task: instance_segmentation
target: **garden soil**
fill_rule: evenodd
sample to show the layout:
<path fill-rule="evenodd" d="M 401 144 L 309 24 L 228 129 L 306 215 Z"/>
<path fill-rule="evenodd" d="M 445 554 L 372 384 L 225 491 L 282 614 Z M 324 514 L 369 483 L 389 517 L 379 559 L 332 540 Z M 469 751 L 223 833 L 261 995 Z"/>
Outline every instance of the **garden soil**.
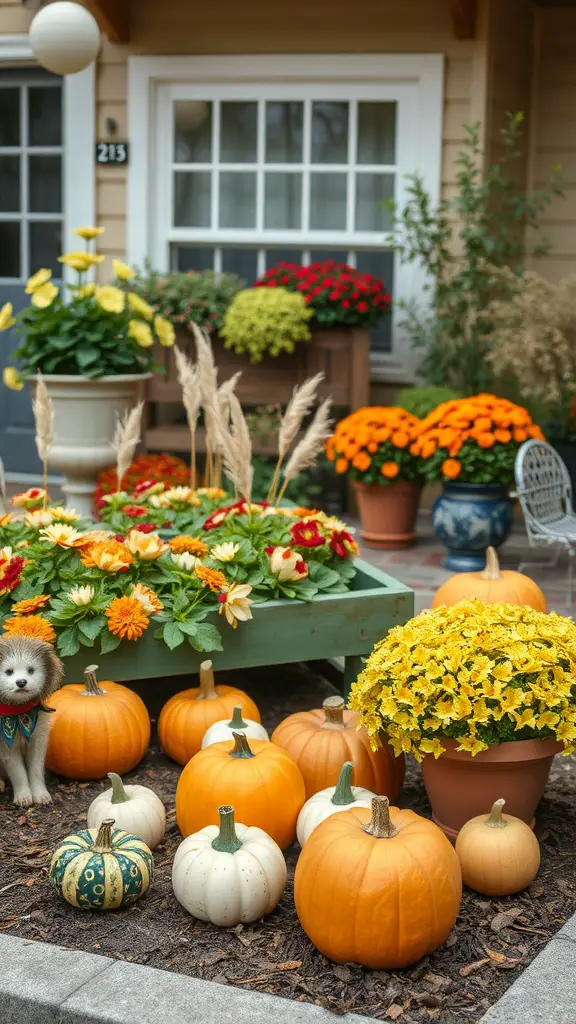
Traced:
<path fill-rule="evenodd" d="M 449 1024 L 478 1021 L 576 909 L 576 760 L 557 757 L 536 822 L 542 851 L 542 867 L 536 880 L 523 894 L 492 900 L 465 889 L 458 922 L 444 946 L 412 968 L 394 972 L 365 970 L 352 964 L 333 965 L 316 950 L 300 928 L 293 905 L 292 884 L 298 846 L 286 852 L 290 879 L 277 911 L 255 925 L 221 929 L 192 919 L 174 899 L 171 887 L 171 862 L 181 838 L 175 819 L 174 803 L 179 767 L 168 760 L 154 743 L 146 758 L 126 780 L 153 787 L 169 809 L 166 839 L 155 852 L 155 874 L 149 894 L 126 910 L 100 913 L 73 909 L 55 895 L 46 878 L 52 852 L 64 836 L 85 826 L 86 810 L 93 798 L 105 788 L 104 782 L 77 783 L 54 779 L 49 782 L 55 805 L 22 811 L 11 806 L 9 790 L 0 796 L 0 932 L 188 975 L 218 983 L 256 990 L 291 999 L 316 1003 L 340 1015 L 351 1011 L 386 1021 L 417 1022 L 436 1020 Z M 237 683 L 259 703 L 264 724 L 270 731 L 286 714 L 319 706 L 334 690 L 322 676 L 302 665 L 223 675 L 221 681 Z M 431 815 L 417 765 L 410 760 L 400 804 L 427 816 Z M 153 680 L 136 686 L 147 701 L 154 716 L 166 698 L 183 684 L 173 681 Z"/>

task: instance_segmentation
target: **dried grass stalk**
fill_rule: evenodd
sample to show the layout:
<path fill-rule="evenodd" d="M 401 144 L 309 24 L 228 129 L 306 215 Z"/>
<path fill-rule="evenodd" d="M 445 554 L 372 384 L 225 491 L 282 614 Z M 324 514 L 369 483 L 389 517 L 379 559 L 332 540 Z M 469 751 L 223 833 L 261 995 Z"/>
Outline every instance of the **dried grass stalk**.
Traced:
<path fill-rule="evenodd" d="M 226 422 L 222 419 L 219 408 L 215 402 L 212 411 L 218 430 L 219 441 L 221 445 L 224 469 L 234 486 L 236 495 L 250 502 L 253 476 L 252 457 L 252 447 L 248 427 L 240 404 L 235 394 L 230 393 L 230 422 Z"/>
<path fill-rule="evenodd" d="M 315 402 L 317 390 L 325 375 L 321 372 L 307 380 L 301 385 L 294 388 L 292 397 L 281 420 L 278 437 L 278 458 L 273 478 L 268 495 L 268 501 L 273 502 L 278 485 L 280 472 L 284 459 L 288 453 L 298 433 L 305 418 L 311 410 Z"/>
<path fill-rule="evenodd" d="M 190 435 L 190 485 L 192 489 L 196 489 L 196 437 L 197 423 L 201 405 L 201 393 L 198 369 L 192 362 L 180 349 L 175 347 L 175 356 L 178 381 L 182 389 L 182 396 L 187 418 Z"/>
<path fill-rule="evenodd" d="M 331 398 L 327 398 L 319 406 L 311 423 L 302 439 L 294 449 L 283 471 L 284 482 L 276 500 L 277 505 L 281 502 L 288 485 L 297 475 L 305 469 L 313 467 L 324 448 L 325 442 L 332 433 L 332 421 L 330 417 L 330 411 L 332 402 Z"/>
<path fill-rule="evenodd" d="M 0 499 L 2 503 L 3 512 L 8 514 L 8 500 L 4 465 L 3 461 L 0 457 Z"/>
<path fill-rule="evenodd" d="M 122 488 L 122 481 L 134 457 L 135 451 L 140 440 L 142 416 L 144 404 L 141 400 L 132 410 L 127 411 L 122 419 L 118 418 L 116 425 L 112 446 L 116 456 L 117 487 L 118 493 Z"/>
<path fill-rule="evenodd" d="M 48 458 L 49 448 L 53 440 L 54 418 L 53 404 L 41 374 L 39 373 L 34 397 L 32 405 L 35 422 L 35 440 L 38 453 L 43 466 L 44 507 L 46 507 L 47 501 L 48 471 Z"/>
<path fill-rule="evenodd" d="M 235 388 L 241 375 L 241 371 L 239 371 L 230 378 L 221 384 L 217 392 L 219 415 L 217 423 L 214 424 L 215 428 L 215 447 L 216 455 L 215 459 L 214 478 L 213 482 L 215 487 L 221 487 L 222 471 L 222 459 L 223 451 L 221 439 L 219 435 L 219 427 L 220 421 L 229 426 L 230 418 L 230 396 L 235 392 Z"/>
<path fill-rule="evenodd" d="M 217 370 L 214 360 L 211 343 L 208 336 L 193 322 L 192 326 L 196 344 L 197 356 L 198 378 L 205 421 L 206 433 L 206 486 L 212 486 L 214 476 L 213 455 L 215 447 L 215 432 L 216 426 L 215 412 L 218 406 L 217 397 Z"/>

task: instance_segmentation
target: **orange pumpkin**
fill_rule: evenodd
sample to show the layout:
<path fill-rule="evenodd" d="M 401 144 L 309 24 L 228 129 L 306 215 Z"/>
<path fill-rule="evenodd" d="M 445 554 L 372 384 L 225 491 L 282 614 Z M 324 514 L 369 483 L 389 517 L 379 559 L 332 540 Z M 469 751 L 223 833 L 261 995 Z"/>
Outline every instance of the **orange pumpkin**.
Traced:
<path fill-rule="evenodd" d="M 375 797 L 371 809 L 355 809 L 333 815 L 318 825 L 307 840 L 296 866 L 294 897 L 299 920 L 306 934 L 324 955 L 340 963 L 351 962 L 373 969 L 393 970 L 411 965 L 440 946 L 453 928 L 459 909 L 462 890 L 460 864 L 450 842 L 436 825 L 411 811 L 389 807 L 387 797 Z"/>
<path fill-rule="evenodd" d="M 176 815 L 178 824 L 185 837 L 219 821 L 218 807 L 227 801 L 234 806 L 237 819 L 245 825 L 261 827 L 283 850 L 294 841 L 298 814 L 305 801 L 304 783 L 298 767 L 286 752 L 271 742 L 263 740 L 248 740 L 243 733 L 234 733 L 234 742 L 223 741 L 205 748 L 189 761 L 178 781 L 176 796 Z"/>
<path fill-rule="evenodd" d="M 158 732 L 160 744 L 165 752 L 178 763 L 185 765 L 201 748 L 202 741 L 208 728 L 216 722 L 232 718 L 235 706 L 240 706 L 244 717 L 260 722 L 261 718 L 256 704 L 242 691 L 236 688 L 224 685 L 215 685 L 212 661 L 204 661 L 200 667 L 200 687 L 183 690 L 171 697 L 163 707 L 158 720 Z M 238 817 L 242 823 L 247 824 L 242 818 Z"/>
<path fill-rule="evenodd" d="M 538 611 L 547 612 L 547 603 L 544 594 L 535 582 L 527 576 L 511 570 L 501 571 L 495 548 L 489 547 L 486 553 L 486 568 L 479 572 L 455 574 L 440 587 L 433 600 L 432 607 L 443 605 L 453 605 L 463 601 L 477 599 L 487 605 L 499 602 L 522 606 L 528 606 Z"/>
<path fill-rule="evenodd" d="M 490 813 L 474 817 L 463 826 L 457 836 L 455 849 L 461 863 L 462 873 L 464 883 L 481 894 L 492 896 L 510 895 L 521 890 L 531 883 L 536 876 L 540 865 L 540 847 L 537 839 L 528 825 L 519 818 L 502 813 L 506 801 L 502 798 L 494 802 Z"/>
<path fill-rule="evenodd" d="M 88 666 L 84 674 L 84 684 L 68 684 L 52 695 L 47 702 L 57 711 L 52 717 L 46 760 L 47 767 L 54 773 L 76 780 L 104 778 L 110 771 L 122 774 L 129 772 L 139 763 L 147 749 L 150 738 L 150 719 L 145 705 L 139 696 L 127 687 L 109 680 L 98 682 L 96 676 L 97 666 Z"/>
<path fill-rule="evenodd" d="M 271 737 L 272 741 L 288 751 L 297 763 L 305 782 L 307 799 L 318 792 L 337 783 L 342 763 L 349 760 L 354 764 L 354 784 L 378 794 L 385 794 L 392 800 L 396 799 L 404 778 L 404 757 L 396 758 L 388 746 L 372 751 L 365 727 L 358 729 L 359 713 L 346 710 L 344 701 L 341 697 L 335 696 L 325 699 L 322 709 L 296 713 L 286 718 L 276 729 Z"/>

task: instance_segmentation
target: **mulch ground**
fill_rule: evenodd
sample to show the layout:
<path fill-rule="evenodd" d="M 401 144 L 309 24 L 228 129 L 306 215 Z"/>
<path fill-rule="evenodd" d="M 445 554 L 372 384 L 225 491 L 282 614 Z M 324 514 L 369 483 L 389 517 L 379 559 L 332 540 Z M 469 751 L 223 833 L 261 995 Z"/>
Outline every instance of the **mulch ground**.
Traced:
<path fill-rule="evenodd" d="M 124 911 L 98 913 L 72 909 L 52 892 L 45 875 L 52 851 L 64 836 L 84 826 L 87 806 L 105 786 L 102 782 L 82 784 L 53 779 L 49 784 L 55 806 L 18 810 L 11 805 L 8 791 L 0 796 L 0 932 L 85 951 L 324 1006 L 339 1015 L 351 1011 L 383 1020 L 422 1022 L 430 1019 L 452 1024 L 478 1021 L 576 909 L 576 761 L 556 759 L 538 816 L 537 833 L 542 848 L 542 865 L 537 879 L 526 892 L 506 899 L 488 899 L 466 889 L 456 927 L 442 948 L 410 969 L 394 972 L 364 970 L 354 965 L 333 965 L 312 946 L 300 927 L 294 909 L 291 884 L 299 847 L 287 851 L 289 877 L 287 889 L 275 913 L 254 925 L 222 930 L 191 918 L 176 901 L 171 890 L 171 864 L 181 837 L 175 821 L 174 798 L 179 768 L 164 757 L 156 744 L 128 780 L 153 787 L 169 809 L 166 839 L 155 852 L 155 874 L 150 892 L 139 902 Z M 303 666 L 236 674 L 234 681 L 258 702 L 266 728 L 272 729 L 287 713 L 317 706 L 333 691 L 325 680 Z M 430 812 L 417 766 L 412 761 L 409 765 L 401 804 L 427 816 Z M 167 691 L 158 679 L 144 688 L 152 705 L 160 706 Z"/>

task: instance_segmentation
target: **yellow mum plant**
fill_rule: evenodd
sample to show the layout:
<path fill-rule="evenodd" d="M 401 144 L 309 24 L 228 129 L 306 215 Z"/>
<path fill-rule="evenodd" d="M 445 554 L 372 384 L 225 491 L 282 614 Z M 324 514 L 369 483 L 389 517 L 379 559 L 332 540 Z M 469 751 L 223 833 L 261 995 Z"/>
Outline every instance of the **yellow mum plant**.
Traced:
<path fill-rule="evenodd" d="M 502 603 L 487 606 L 476 600 L 421 613 L 403 626 L 395 627 L 374 649 L 351 691 L 350 707 L 358 712 L 376 747 L 379 731 L 384 730 L 397 756 L 402 752 L 411 753 L 420 761 L 427 753 L 438 757 L 444 752 L 443 739 L 458 740 L 458 750 L 468 751 L 473 756 L 492 745 L 517 740 L 554 737 L 564 745 L 564 754 L 573 753 L 576 736 L 576 626 L 571 619 Z"/>

